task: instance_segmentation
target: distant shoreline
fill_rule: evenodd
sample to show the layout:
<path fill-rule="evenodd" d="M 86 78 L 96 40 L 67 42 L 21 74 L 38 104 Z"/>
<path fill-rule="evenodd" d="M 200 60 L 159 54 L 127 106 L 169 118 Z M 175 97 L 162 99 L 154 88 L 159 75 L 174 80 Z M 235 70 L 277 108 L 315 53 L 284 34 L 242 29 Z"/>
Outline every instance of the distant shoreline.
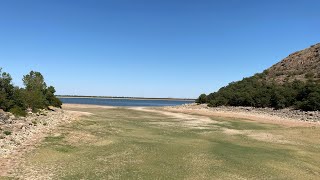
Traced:
<path fill-rule="evenodd" d="M 76 98 L 86 98 L 90 99 L 88 98 L 97 99 L 118 99 L 135 100 L 159 100 L 176 101 L 190 101 L 194 102 L 195 100 L 196 99 L 191 99 L 175 98 L 151 98 L 135 97 L 112 97 L 96 96 L 55 96 L 58 98 L 71 98 L 69 99 Z"/>

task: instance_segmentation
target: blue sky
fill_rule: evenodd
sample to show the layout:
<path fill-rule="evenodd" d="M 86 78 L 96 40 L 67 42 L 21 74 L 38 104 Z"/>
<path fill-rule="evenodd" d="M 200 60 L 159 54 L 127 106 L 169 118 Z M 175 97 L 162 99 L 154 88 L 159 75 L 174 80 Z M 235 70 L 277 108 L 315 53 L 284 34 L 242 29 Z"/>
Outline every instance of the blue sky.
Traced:
<path fill-rule="evenodd" d="M 271 0 L 267 1 L 249 0 L 44 0 L 0 0 L 0 66 L 13 76 L 15 85 L 22 86 L 22 76 L 32 70 L 40 71 L 45 77 L 48 84 L 55 86 L 58 94 L 96 95 L 193 98 L 202 93 L 210 93 L 229 83 L 262 71 L 291 53 L 320 42 L 320 0 Z"/>

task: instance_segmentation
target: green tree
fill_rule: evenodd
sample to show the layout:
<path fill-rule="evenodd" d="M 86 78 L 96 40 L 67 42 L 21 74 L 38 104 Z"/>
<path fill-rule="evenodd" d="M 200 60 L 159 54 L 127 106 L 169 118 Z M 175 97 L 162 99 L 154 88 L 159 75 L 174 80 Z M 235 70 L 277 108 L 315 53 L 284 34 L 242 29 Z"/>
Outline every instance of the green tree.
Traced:
<path fill-rule="evenodd" d="M 202 104 L 207 103 L 207 95 L 205 94 L 201 94 L 196 101 L 196 103 Z"/>
<path fill-rule="evenodd" d="M 12 107 L 14 106 L 13 96 L 14 92 L 14 87 L 12 83 L 12 79 L 10 74 L 5 72 L 2 72 L 2 68 L 0 68 L 0 108 L 6 111 L 7 111 Z"/>
<path fill-rule="evenodd" d="M 265 107 L 271 107 L 276 109 L 280 109 L 290 107 L 294 107 L 307 111 L 316 110 L 320 110 L 319 105 L 320 83 L 313 79 L 310 79 L 306 82 L 296 80 L 292 82 L 286 82 L 282 84 L 277 83 L 273 82 L 269 82 L 265 79 L 263 74 L 256 74 L 256 75 L 242 80 L 237 82 L 231 82 L 228 86 L 221 88 L 218 92 L 212 93 L 207 96 L 207 102 L 209 102 L 209 106 L 219 106 L 223 105 L 230 106 L 242 106 Z"/>
<path fill-rule="evenodd" d="M 27 91 L 34 91 L 38 90 L 40 91 L 44 91 L 46 88 L 47 87 L 45 82 L 44 79 L 43 75 L 40 72 L 32 71 L 31 72 L 23 77 L 23 82 L 25 86 Z"/>
<path fill-rule="evenodd" d="M 300 109 L 304 110 L 305 111 L 313 111 L 320 110 L 320 93 L 318 92 L 313 92 L 309 94 L 308 95 L 302 102 L 298 103 Z"/>
<path fill-rule="evenodd" d="M 20 116 L 26 116 L 26 111 L 27 107 L 26 102 L 26 98 L 25 90 L 23 88 L 15 87 L 13 97 L 14 105 L 9 111 L 14 114 Z"/>
<path fill-rule="evenodd" d="M 0 67 L 0 109 L 3 109 L 5 111 L 9 111 L 16 115 L 20 115 L 25 116 L 26 114 L 26 109 L 30 108 L 35 111 L 41 108 L 47 108 L 48 106 L 52 106 L 61 107 L 62 103 L 59 99 L 54 96 L 55 90 L 53 86 L 47 87 L 44 78 L 40 72 L 31 71 L 31 72 L 23 77 L 23 81 L 25 88 L 14 87 L 12 83 L 12 79 L 9 73 L 3 72 Z"/>
<path fill-rule="evenodd" d="M 35 111 L 35 110 L 39 109 L 47 107 L 46 106 L 46 99 L 45 94 L 46 88 L 46 84 L 44 80 L 44 78 L 40 72 L 31 71 L 31 72 L 23 77 L 23 82 L 25 86 L 26 92 L 26 103 L 28 107 Z"/>
<path fill-rule="evenodd" d="M 62 102 L 54 95 L 56 91 L 54 87 L 52 86 L 50 86 L 46 89 L 45 94 L 47 106 L 53 106 L 61 108 Z"/>

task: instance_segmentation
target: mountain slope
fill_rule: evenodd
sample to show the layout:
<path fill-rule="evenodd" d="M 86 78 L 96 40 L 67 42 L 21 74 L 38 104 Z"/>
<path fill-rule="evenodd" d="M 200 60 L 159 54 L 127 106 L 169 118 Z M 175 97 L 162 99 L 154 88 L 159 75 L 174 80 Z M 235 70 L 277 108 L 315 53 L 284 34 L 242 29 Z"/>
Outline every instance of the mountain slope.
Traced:
<path fill-rule="evenodd" d="M 305 81 L 309 78 L 320 79 L 320 43 L 314 45 L 309 48 L 296 52 L 290 55 L 284 59 L 267 70 L 267 76 L 266 78 L 270 80 L 274 80 L 275 82 L 282 83 L 283 83 L 287 81 L 293 82 L 296 78 L 298 80 Z"/>
<path fill-rule="evenodd" d="M 265 107 L 270 107 L 278 109 L 289 107 L 293 107 L 297 109 L 308 111 L 320 110 L 320 44 L 317 44 L 307 49 L 293 53 L 283 60 L 263 72 L 236 82 L 232 82 L 227 86 L 221 88 L 218 92 L 212 93 L 207 96 L 204 94 L 200 95 L 197 101 L 199 103 L 209 103 L 210 106 L 242 106 Z"/>

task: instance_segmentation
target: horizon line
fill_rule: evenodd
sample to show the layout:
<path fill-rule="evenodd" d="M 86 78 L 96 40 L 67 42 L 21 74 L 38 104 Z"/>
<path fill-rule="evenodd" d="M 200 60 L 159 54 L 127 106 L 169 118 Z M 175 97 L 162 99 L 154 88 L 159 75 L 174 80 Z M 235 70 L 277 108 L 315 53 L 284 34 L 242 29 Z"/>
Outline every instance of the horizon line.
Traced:
<path fill-rule="evenodd" d="M 102 96 L 80 95 L 56 95 L 57 97 L 64 98 L 74 98 L 72 97 L 79 98 L 98 98 L 115 99 L 156 99 L 160 100 L 163 99 L 180 100 L 196 100 L 196 98 L 178 98 L 166 97 L 168 98 L 160 97 L 143 97 L 127 96 Z"/>

